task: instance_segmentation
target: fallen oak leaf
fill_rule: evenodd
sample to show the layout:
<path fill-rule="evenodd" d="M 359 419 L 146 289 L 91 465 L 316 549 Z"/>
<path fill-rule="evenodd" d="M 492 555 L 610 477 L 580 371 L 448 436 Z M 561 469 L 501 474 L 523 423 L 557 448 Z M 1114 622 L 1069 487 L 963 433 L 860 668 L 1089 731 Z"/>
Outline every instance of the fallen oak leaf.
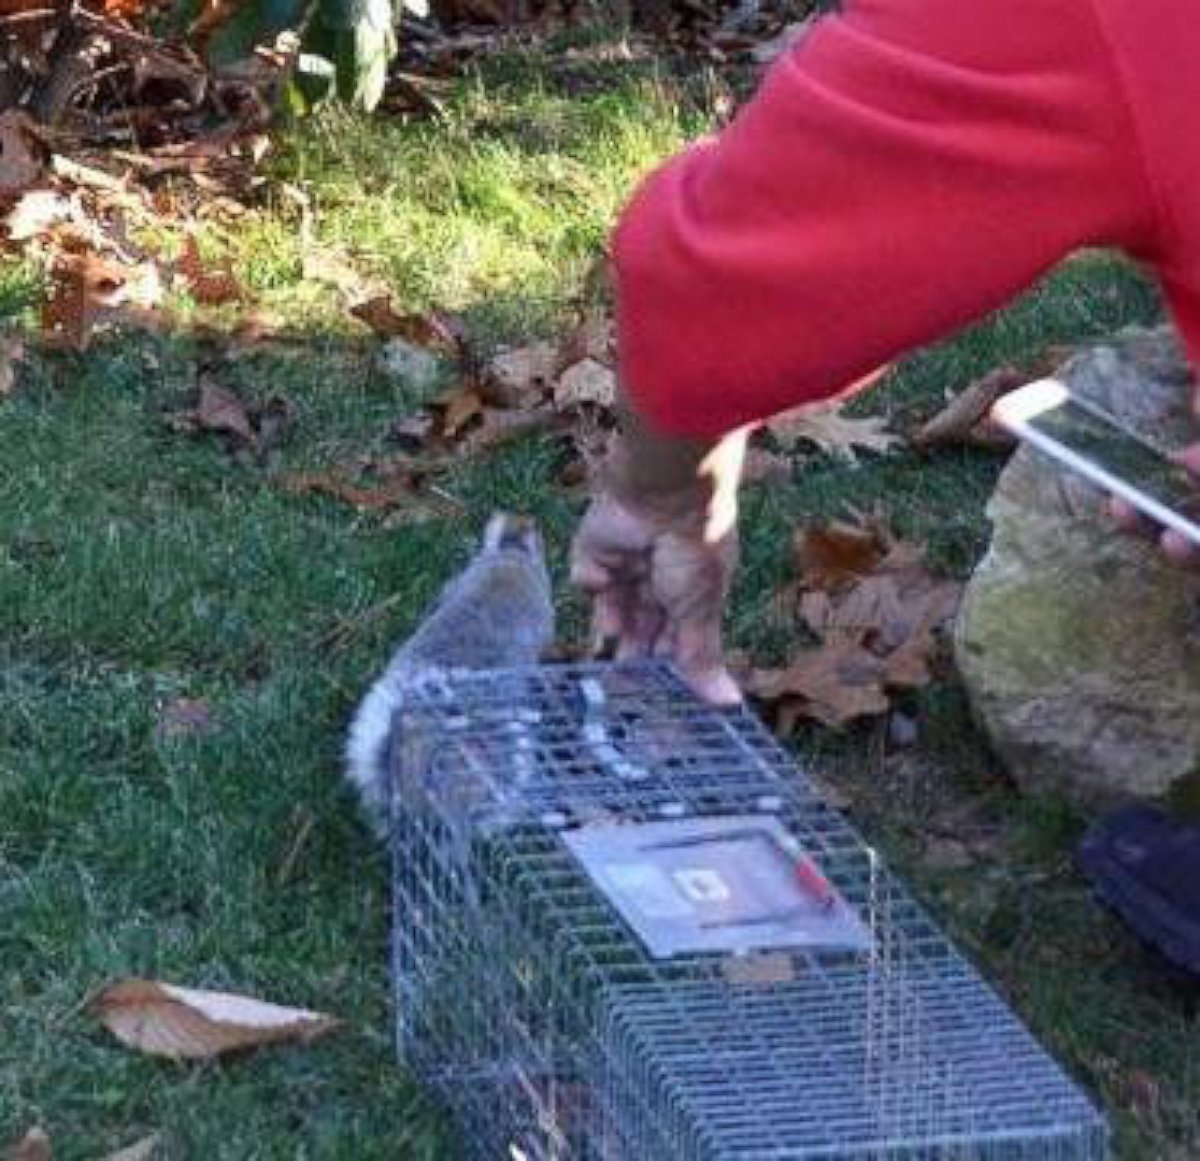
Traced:
<path fill-rule="evenodd" d="M 875 523 L 859 525 L 833 521 L 827 525 L 807 526 L 798 531 L 793 542 L 793 553 L 802 588 L 818 590 L 834 590 L 875 570 L 886 556 L 889 547 L 881 526 Z"/>
<path fill-rule="evenodd" d="M 937 631 L 954 616 L 961 596 L 962 584 L 936 577 L 924 566 L 917 546 L 895 539 L 879 521 L 857 525 L 839 524 L 803 531 L 796 536 L 796 567 L 801 578 L 783 590 L 776 603 L 806 626 L 819 639 L 819 645 L 803 649 L 782 669 L 752 672 L 746 683 L 747 692 L 775 705 L 778 729 L 788 733 L 802 717 L 836 727 L 885 712 L 890 706 L 889 692 L 922 686 L 933 678 L 932 664 L 938 645 Z"/>
<path fill-rule="evenodd" d="M 962 870 L 975 864 L 978 860 L 968 844 L 952 837 L 931 836 L 925 839 L 922 860 L 927 867 L 937 871 L 947 871 Z"/>
<path fill-rule="evenodd" d="M 160 707 L 155 733 L 159 738 L 167 740 L 191 736 L 199 736 L 211 732 L 214 726 L 213 714 L 210 704 L 203 699 L 181 697 L 173 700 Z"/>
<path fill-rule="evenodd" d="M 167 424 L 171 429 L 186 434 L 214 434 L 224 438 L 227 448 L 237 458 L 244 459 L 248 455 L 261 464 L 267 461 L 269 454 L 286 442 L 294 426 L 296 414 L 294 405 L 283 396 L 273 395 L 261 404 L 249 405 L 236 394 L 218 383 L 212 371 L 200 371 L 196 406 L 168 417 Z"/>
<path fill-rule="evenodd" d="M 185 240 L 182 254 L 175 264 L 175 269 L 188 292 L 197 303 L 204 306 L 219 306 L 242 302 L 244 298 L 244 293 L 233 273 L 231 263 L 225 262 L 217 269 L 209 268 L 201 257 L 196 239 L 189 235 Z"/>
<path fill-rule="evenodd" d="M 50 153 L 44 131 L 28 113 L 21 109 L 9 108 L 0 114 L 0 194 L 11 196 L 28 190 L 41 176 L 49 159 Z"/>
<path fill-rule="evenodd" d="M 550 390 L 559 367 L 560 356 L 557 348 L 549 342 L 537 342 L 521 348 L 503 348 L 495 353 L 484 366 L 482 379 L 488 397 L 502 406 L 513 408 L 527 406 L 531 400 L 539 400 Z"/>
<path fill-rule="evenodd" d="M 322 494 L 348 504 L 358 510 L 376 512 L 389 511 L 416 498 L 416 489 L 412 478 L 397 475 L 371 487 L 353 483 L 339 471 L 297 473 L 286 476 L 281 480 L 284 490 L 295 495 Z"/>
<path fill-rule="evenodd" d="M 393 423 L 389 429 L 386 438 L 407 450 L 417 452 L 434 437 L 436 425 L 435 417 L 429 411 L 420 411 L 413 414 L 405 416 Z"/>
<path fill-rule="evenodd" d="M 553 392 L 554 404 L 560 410 L 570 410 L 589 405 L 608 411 L 615 407 L 617 398 L 617 383 L 615 371 L 592 358 L 586 358 L 564 370 L 560 375 Z"/>
<path fill-rule="evenodd" d="M 163 1153 L 164 1142 L 160 1134 L 154 1133 L 108 1155 L 102 1161 L 153 1161 Z"/>
<path fill-rule="evenodd" d="M 569 334 L 558 352 L 556 370 L 560 371 L 585 360 L 592 360 L 610 366 L 615 360 L 616 344 L 616 331 L 614 321 L 604 313 L 593 310 L 588 312 Z"/>
<path fill-rule="evenodd" d="M 303 249 L 301 268 L 302 277 L 306 280 L 333 287 L 349 300 L 358 300 L 360 306 L 367 300 L 370 292 L 363 275 L 355 268 L 349 254 L 343 250 L 309 243 Z"/>
<path fill-rule="evenodd" d="M 878 656 L 856 644 L 838 643 L 800 651 L 784 669 L 752 672 L 747 683 L 747 693 L 768 701 L 799 700 L 801 716 L 810 717 L 832 727 L 840 728 L 860 718 L 875 716 L 890 709 L 890 701 L 883 687 L 884 664 Z"/>
<path fill-rule="evenodd" d="M 0 336 L 0 400 L 14 393 L 17 381 L 17 369 L 24 359 L 26 352 L 24 341 L 14 334 Z"/>
<path fill-rule="evenodd" d="M 561 418 L 549 407 L 544 406 L 521 411 L 490 409 L 484 411 L 481 423 L 468 433 L 459 446 L 459 463 L 463 455 L 470 456 L 483 453 L 525 436 L 555 429 L 561 424 Z"/>
<path fill-rule="evenodd" d="M 41 1126 L 32 1126 L 19 1141 L 6 1152 L 7 1161 L 51 1161 L 52 1157 L 51 1138 Z"/>
<path fill-rule="evenodd" d="M 474 421 L 483 415 L 485 410 L 484 402 L 478 389 L 470 385 L 456 387 L 445 393 L 434 402 L 434 406 L 440 411 L 441 421 L 441 434 L 445 439 L 454 440 Z"/>
<path fill-rule="evenodd" d="M 237 994 L 186 988 L 147 979 L 128 979 L 105 988 L 91 1005 L 91 1010 L 111 1033 L 125 1045 L 151 1055 L 177 1059 L 211 1059 L 228 1052 L 281 1042 L 307 1042 L 341 1028 L 341 1020 L 313 1011 L 281 1006 Z"/>
<path fill-rule="evenodd" d="M 248 446 L 257 444 L 257 438 L 245 403 L 231 391 L 219 385 L 206 375 L 202 375 L 199 388 L 199 401 L 194 413 L 196 426 L 203 431 L 225 434 Z"/>
<path fill-rule="evenodd" d="M 821 452 L 854 462 L 859 450 L 884 454 L 903 441 L 898 436 L 886 430 L 886 420 L 880 417 L 851 418 L 843 415 L 841 401 L 834 400 L 813 404 L 805 404 L 783 413 L 768 421 L 766 427 L 784 447 L 791 449 L 801 442 L 813 443 Z"/>
<path fill-rule="evenodd" d="M 47 235 L 54 227 L 73 220 L 79 211 L 73 200 L 58 191 L 50 189 L 32 189 L 22 194 L 4 219 L 7 236 L 10 242 L 24 242 Z"/>
<path fill-rule="evenodd" d="M 724 977 L 729 983 L 740 988 L 751 987 L 768 987 L 792 982 L 796 977 L 796 967 L 792 956 L 786 952 L 758 952 L 750 955 L 740 954 L 726 957 L 721 962 L 721 970 Z"/>
<path fill-rule="evenodd" d="M 459 325 L 448 317 L 435 312 L 423 315 L 401 313 L 394 307 L 390 294 L 378 294 L 358 302 L 349 308 L 351 315 L 367 326 L 379 337 L 389 339 L 399 338 L 420 346 L 440 349 L 453 354 L 461 353 L 464 341 Z"/>
<path fill-rule="evenodd" d="M 49 293 L 42 306 L 42 328 L 48 342 L 79 351 L 85 350 L 90 343 L 94 329 L 107 313 L 117 310 L 126 299 L 125 291 L 128 275 L 126 268 L 89 252 L 60 254 L 51 266 Z"/>
<path fill-rule="evenodd" d="M 794 467 L 791 458 L 758 446 L 751 446 L 748 450 L 743 468 L 742 481 L 745 485 L 766 484 L 787 484 L 793 479 Z"/>

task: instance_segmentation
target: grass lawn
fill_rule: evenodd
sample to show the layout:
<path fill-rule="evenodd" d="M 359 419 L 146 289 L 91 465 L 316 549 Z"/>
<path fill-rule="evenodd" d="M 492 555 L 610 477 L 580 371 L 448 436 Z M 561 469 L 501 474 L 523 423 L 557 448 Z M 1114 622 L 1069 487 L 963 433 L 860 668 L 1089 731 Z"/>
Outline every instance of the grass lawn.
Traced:
<path fill-rule="evenodd" d="M 453 1133 L 397 1068 L 390 1048 L 385 863 L 341 787 L 337 758 L 346 717 L 393 642 L 410 628 L 498 505 L 536 512 L 547 529 L 571 631 L 581 611 L 560 581 L 577 505 L 555 484 L 559 452 L 535 438 L 467 467 L 447 481 L 469 516 L 402 525 L 277 487 L 277 473 L 323 468 L 384 447 L 388 426 L 417 402 L 411 386 L 385 374 L 328 289 L 305 280 L 295 201 L 281 194 L 235 229 L 209 229 L 205 249 L 228 255 L 258 298 L 307 337 L 224 360 L 205 339 L 169 334 L 108 340 L 86 356 L 30 356 L 18 390 L 0 404 L 0 1144 L 39 1122 L 53 1135 L 56 1160 L 92 1159 L 157 1130 L 186 1158 L 453 1158 Z M 320 245 L 350 249 L 361 268 L 388 279 L 408 302 L 464 309 L 475 332 L 493 343 L 553 332 L 635 176 L 710 121 L 711 79 L 673 78 L 646 62 L 566 66 L 562 56 L 495 62 L 460 85 L 444 124 L 415 126 L 331 116 L 288 137 L 278 176 L 308 189 Z M 937 686 L 904 707 L 920 722 L 917 749 L 888 756 L 882 727 L 802 738 L 804 754 L 1042 1037 L 1107 1104 L 1124 1159 L 1200 1156 L 1200 1044 L 1193 997 L 1090 901 L 1069 860 L 1081 820 L 1062 804 L 1020 800 L 997 771 L 954 686 Z M 901 533 L 926 540 L 938 566 L 964 576 L 987 543 L 983 508 L 1000 463 L 985 452 L 956 451 L 925 459 L 905 451 L 851 470 L 818 456 L 798 460 L 794 484 L 747 495 L 744 568 L 730 613 L 731 643 L 766 656 L 783 648 L 765 614 L 786 569 L 789 531 L 804 519 L 879 506 Z M 82 1010 L 102 982 L 131 974 L 241 991 L 341 1014 L 349 1028 L 322 1043 L 205 1066 L 168 1066 L 122 1050 Z M 1156 296 L 1124 265 L 1092 256 L 1075 260 L 1015 307 L 950 344 L 916 355 L 860 406 L 904 425 L 983 370 L 1052 342 L 1078 341 L 1158 314 Z M 197 363 L 218 360 L 219 380 L 252 401 L 282 393 L 297 409 L 294 437 L 266 467 L 234 462 L 217 442 L 180 435 L 168 419 L 192 400 Z M 924 836 L 956 819 L 987 830 L 990 858 L 943 867 Z M 199 736 L 166 737 L 158 727 L 162 707 L 183 696 L 211 706 L 213 729 Z M 0 293 L 7 314 L 29 302 L 28 272 L 10 269 Z"/>

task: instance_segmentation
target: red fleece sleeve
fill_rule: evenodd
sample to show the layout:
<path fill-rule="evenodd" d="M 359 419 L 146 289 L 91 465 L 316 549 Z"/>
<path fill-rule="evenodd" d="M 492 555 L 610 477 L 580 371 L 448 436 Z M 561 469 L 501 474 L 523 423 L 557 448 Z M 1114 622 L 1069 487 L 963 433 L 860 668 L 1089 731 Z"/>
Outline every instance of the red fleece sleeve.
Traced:
<path fill-rule="evenodd" d="M 803 43 L 772 68 L 760 91 L 722 135 L 675 158 L 646 181 L 620 221 L 614 240 L 622 378 L 633 406 L 658 429 L 676 435 L 713 436 L 805 401 L 825 398 L 915 345 L 930 341 L 1000 305 L 1080 245 L 1115 244 L 1137 252 L 1152 246 L 1153 212 L 1123 96 L 1088 0 L 851 0 L 843 15 L 822 19 Z"/>

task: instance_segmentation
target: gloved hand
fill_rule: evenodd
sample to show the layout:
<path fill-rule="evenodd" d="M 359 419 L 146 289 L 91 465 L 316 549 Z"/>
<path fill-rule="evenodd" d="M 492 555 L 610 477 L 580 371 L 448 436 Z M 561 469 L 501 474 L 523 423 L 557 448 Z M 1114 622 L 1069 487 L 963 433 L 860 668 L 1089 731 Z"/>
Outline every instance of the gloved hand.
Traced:
<path fill-rule="evenodd" d="M 742 698 L 723 661 L 721 617 L 737 558 L 736 492 L 746 445 L 744 431 L 703 447 L 683 441 L 663 441 L 643 431 L 618 437 L 601 474 L 597 494 L 578 531 L 572 550 L 572 582 L 593 596 L 593 640 L 601 644 L 616 641 L 617 657 L 668 655 L 698 695 L 712 704 L 734 705 Z"/>

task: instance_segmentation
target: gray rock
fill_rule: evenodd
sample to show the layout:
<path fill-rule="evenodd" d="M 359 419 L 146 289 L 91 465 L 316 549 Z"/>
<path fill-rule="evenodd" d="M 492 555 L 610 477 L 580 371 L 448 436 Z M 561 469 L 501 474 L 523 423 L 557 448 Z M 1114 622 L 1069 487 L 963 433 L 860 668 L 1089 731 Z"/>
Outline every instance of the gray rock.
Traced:
<path fill-rule="evenodd" d="M 1086 803 L 1105 804 L 1132 798 L 1195 797 L 1200 787 L 1200 579 L 1168 566 L 1149 543 L 1117 533 L 1105 517 L 1101 493 L 1031 449 L 1021 447 L 1004 470 L 988 509 L 993 525 L 992 545 L 967 588 L 955 634 L 956 657 L 974 706 L 997 751 L 1019 785 L 1030 791 L 1056 791 Z M 1060 373 L 1076 391 L 1161 447 L 1178 447 L 1196 437 L 1189 419 L 1188 369 L 1174 340 L 1166 330 L 1135 330 L 1072 359 Z"/>
<path fill-rule="evenodd" d="M 379 349 L 378 359 L 380 368 L 387 377 L 399 379 L 414 390 L 422 392 L 430 390 L 437 385 L 443 373 L 443 364 L 438 358 L 427 350 L 399 338 L 392 338 Z"/>

